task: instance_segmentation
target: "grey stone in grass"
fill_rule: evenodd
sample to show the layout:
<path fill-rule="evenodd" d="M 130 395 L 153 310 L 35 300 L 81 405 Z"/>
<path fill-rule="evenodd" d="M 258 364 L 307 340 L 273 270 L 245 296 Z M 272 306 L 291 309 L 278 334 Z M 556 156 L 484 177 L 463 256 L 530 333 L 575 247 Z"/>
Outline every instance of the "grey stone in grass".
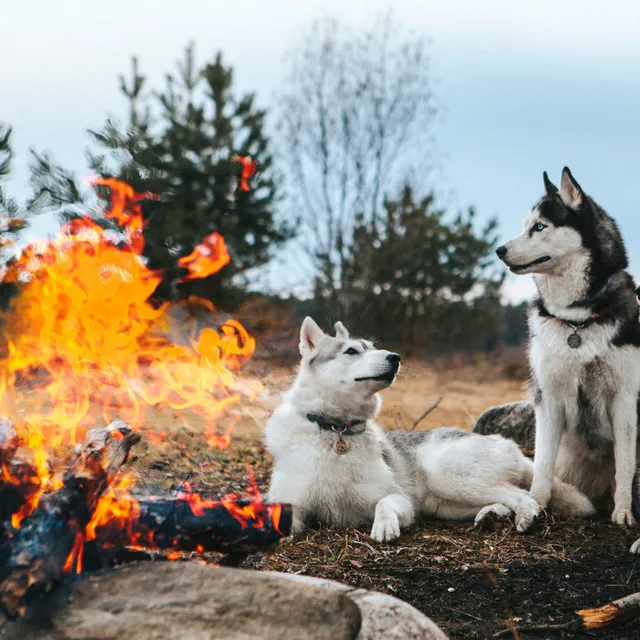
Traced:
<path fill-rule="evenodd" d="M 515 441 L 527 452 L 533 452 L 535 443 L 535 418 L 533 405 L 527 401 L 521 401 L 492 407 L 486 410 L 479 418 L 474 428 L 474 432 L 485 435 L 492 434 L 498 434 Z"/>

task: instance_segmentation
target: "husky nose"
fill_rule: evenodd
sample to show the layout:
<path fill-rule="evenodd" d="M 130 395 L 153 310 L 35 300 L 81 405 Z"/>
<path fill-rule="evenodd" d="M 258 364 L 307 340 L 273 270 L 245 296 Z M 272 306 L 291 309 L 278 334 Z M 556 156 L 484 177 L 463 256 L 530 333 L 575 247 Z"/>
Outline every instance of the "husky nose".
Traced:
<path fill-rule="evenodd" d="M 503 246 L 499 246 L 496 250 L 496 253 L 499 259 L 503 259 L 506 255 L 508 250 L 506 246 L 502 245 Z"/>
<path fill-rule="evenodd" d="M 401 360 L 401 356 L 397 354 L 393 353 L 391 353 L 386 356 L 386 360 L 390 362 L 395 365 L 399 365 L 399 364 Z"/>

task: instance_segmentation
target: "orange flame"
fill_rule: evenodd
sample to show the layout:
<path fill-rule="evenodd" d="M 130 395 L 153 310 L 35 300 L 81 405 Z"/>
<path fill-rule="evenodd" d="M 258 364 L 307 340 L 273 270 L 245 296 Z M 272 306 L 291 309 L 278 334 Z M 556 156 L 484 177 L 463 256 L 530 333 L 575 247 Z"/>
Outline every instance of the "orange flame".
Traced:
<path fill-rule="evenodd" d="M 240 324 L 231 320 L 216 328 L 206 328 L 178 344 L 171 337 L 173 304 L 152 305 L 148 300 L 162 279 L 162 274 L 149 269 L 141 255 L 144 248 L 142 200 L 157 198 L 150 193 L 137 193 L 127 184 L 112 178 L 96 178 L 93 184 L 110 190 L 110 203 L 103 215 L 115 221 L 124 232 L 124 243 L 87 216 L 68 221 L 53 240 L 37 242 L 25 248 L 19 258 L 9 265 L 4 279 L 21 285 L 20 294 L 14 298 L 2 319 L 5 356 L 0 357 L 0 413 L 11 417 L 37 472 L 34 494 L 12 520 L 15 527 L 36 507 L 41 495 L 60 486 L 61 482 L 53 470 L 53 454 L 61 448 L 77 444 L 88 428 L 120 418 L 136 429 L 146 428 L 150 408 L 171 409 L 178 419 L 201 418 L 205 437 L 213 447 L 229 446 L 233 422 L 228 422 L 220 432 L 218 423 L 230 406 L 239 403 L 243 394 L 251 396 L 256 389 L 245 383 L 240 390 L 234 371 L 252 355 L 256 343 Z M 179 263 L 190 271 L 187 279 L 207 276 L 226 265 L 230 258 L 221 235 L 214 233 Z M 95 527 L 105 518 L 131 519 L 135 513 L 118 514 L 116 505 L 101 500 L 86 535 L 95 537 Z M 200 302 L 207 310 L 216 310 L 210 302 Z M 155 432 L 147 434 L 151 439 L 163 437 Z M 11 474 L 3 468 L 3 477 Z"/>
<path fill-rule="evenodd" d="M 73 547 L 69 555 L 66 560 L 63 570 L 64 573 L 69 573 L 74 572 L 75 567 L 75 573 L 80 574 L 82 571 L 82 566 L 84 543 L 83 532 L 77 531 Z"/>
<path fill-rule="evenodd" d="M 250 189 L 248 182 L 248 179 L 254 175 L 257 169 L 257 166 L 250 156 L 236 156 L 235 161 L 240 163 L 242 167 L 241 174 L 241 179 L 239 185 L 239 190 L 244 191 L 249 191 Z"/>
<path fill-rule="evenodd" d="M 192 253 L 178 260 L 178 265 L 189 270 L 188 274 L 180 278 L 178 282 L 185 282 L 196 279 L 205 278 L 217 272 L 230 262 L 230 257 L 223 238 L 220 234 L 214 232 L 203 239 L 202 243 L 196 246 Z"/>

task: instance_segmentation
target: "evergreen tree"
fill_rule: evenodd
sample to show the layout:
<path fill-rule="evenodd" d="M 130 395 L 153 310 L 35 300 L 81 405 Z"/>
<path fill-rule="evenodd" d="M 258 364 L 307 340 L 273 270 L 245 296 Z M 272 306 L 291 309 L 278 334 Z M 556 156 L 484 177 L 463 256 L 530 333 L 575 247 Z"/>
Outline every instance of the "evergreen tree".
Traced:
<path fill-rule="evenodd" d="M 159 195 L 160 201 L 143 203 L 147 224 L 144 230 L 146 244 L 145 253 L 151 268 L 166 270 L 168 279 L 156 293 L 162 298 L 170 295 L 170 275 L 175 273 L 176 259 L 192 252 L 205 236 L 216 230 L 223 235 L 231 255 L 231 263 L 213 277 L 179 286 L 183 294 L 196 293 L 227 304 L 233 302 L 234 285 L 244 286 L 249 271 L 265 264 L 271 258 L 272 250 L 293 235 L 291 229 L 275 218 L 276 189 L 268 140 L 264 131 L 266 112 L 256 107 L 254 94 L 237 98 L 232 91 L 233 77 L 231 69 L 224 65 L 220 54 L 199 69 L 196 65 L 193 47 L 189 46 L 175 73 L 167 74 L 164 90 L 147 92 L 147 80 L 133 58 L 131 78 L 120 77 L 120 87 L 129 104 L 128 120 L 124 128 L 110 118 L 99 131 L 89 132 L 97 146 L 89 154 L 92 171 L 99 175 L 124 179 L 140 192 L 149 191 Z M 250 191 L 238 189 L 242 167 L 236 156 L 251 156 L 258 166 L 258 173 L 250 179 Z M 45 170 L 35 177 L 38 196 L 45 187 L 51 201 L 51 174 Z M 56 194 L 58 204 L 69 200 L 63 192 Z M 54 182 L 63 186 L 65 181 L 59 176 Z"/>
<path fill-rule="evenodd" d="M 355 232 L 352 258 L 349 262 L 349 279 L 352 283 L 352 297 L 346 304 L 352 315 L 357 316 L 357 324 L 370 334 L 396 344 L 403 342 L 405 351 L 412 347 L 420 347 L 423 351 L 440 352 L 456 349 L 488 349 L 497 332 L 501 309 L 499 291 L 504 275 L 497 275 L 491 255 L 497 241 L 497 221 L 491 218 L 479 232 L 475 230 L 475 214 L 473 208 L 448 220 L 445 210 L 436 209 L 433 195 L 415 203 L 411 188 L 406 186 L 398 200 L 385 201 L 382 226 L 360 223 Z"/>
<path fill-rule="evenodd" d="M 25 216 L 26 212 L 22 211 L 18 203 L 7 195 L 2 185 L 2 180 L 10 175 L 13 152 L 11 141 L 12 129 L 6 125 L 0 124 L 0 258 L 3 263 L 12 258 L 15 252 L 14 247 L 18 232 L 26 226 Z M 5 308 L 10 297 L 15 291 L 14 285 L 3 282 L 0 285 L 0 308 Z"/>

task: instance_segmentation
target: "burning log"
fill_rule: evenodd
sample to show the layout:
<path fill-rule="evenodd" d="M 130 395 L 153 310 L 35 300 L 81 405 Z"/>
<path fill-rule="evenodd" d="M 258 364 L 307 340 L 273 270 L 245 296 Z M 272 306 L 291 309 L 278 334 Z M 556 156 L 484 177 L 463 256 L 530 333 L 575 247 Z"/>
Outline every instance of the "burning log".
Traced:
<path fill-rule="evenodd" d="M 83 445 L 64 477 L 62 488 L 42 497 L 36 510 L 24 520 L 0 558 L 0 603 L 9 617 L 23 614 L 26 608 L 25 599 L 29 592 L 36 589 L 48 589 L 62 574 L 71 559 L 76 562 L 77 571 L 81 566 L 82 536 L 100 497 L 127 458 L 130 448 L 141 438 L 124 423 L 117 421 L 106 427 L 92 430 L 87 434 Z"/>
<path fill-rule="evenodd" d="M 5 524 L 11 519 L 35 496 L 40 487 L 40 479 L 34 465 L 13 459 L 20 444 L 20 439 L 11 422 L 3 417 L 0 421 L 0 547 L 5 547 L 9 539 L 9 533 Z M 2 556 L 2 551 L 0 551 L 0 559 Z"/>
<path fill-rule="evenodd" d="M 204 500 L 197 494 L 179 494 L 176 498 L 148 497 L 138 500 L 131 497 L 125 498 L 130 504 L 119 503 L 119 508 L 131 515 L 125 518 L 110 518 L 103 524 L 95 527 L 97 542 L 106 548 L 129 545 L 166 550 L 203 552 L 210 551 L 238 554 L 252 553 L 271 546 L 290 534 L 292 522 L 292 505 L 266 504 L 256 499 L 228 497 L 219 500 Z"/>

